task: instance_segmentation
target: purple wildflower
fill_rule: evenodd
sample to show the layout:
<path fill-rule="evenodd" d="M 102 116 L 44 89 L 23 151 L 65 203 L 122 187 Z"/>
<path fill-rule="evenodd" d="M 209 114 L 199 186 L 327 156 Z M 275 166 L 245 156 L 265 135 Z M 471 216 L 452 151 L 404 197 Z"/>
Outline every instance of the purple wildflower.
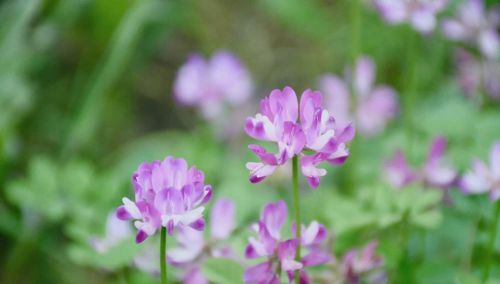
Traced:
<path fill-rule="evenodd" d="M 193 106 L 197 106 L 201 111 L 204 117 L 208 119 L 216 119 L 224 110 L 225 105 L 236 106 L 242 105 L 251 95 L 253 87 L 251 78 L 248 72 L 242 63 L 232 54 L 226 51 L 218 51 L 208 62 L 198 54 L 192 55 L 184 65 L 179 69 L 174 85 L 174 93 L 178 101 L 183 104 Z"/>
<path fill-rule="evenodd" d="M 407 22 L 411 24 L 416 31 L 423 33 L 429 33 L 436 27 L 436 14 L 443 10 L 446 6 L 447 0 L 374 0 L 374 5 L 386 22 L 393 24 L 399 24 L 405 22 Z"/>
<path fill-rule="evenodd" d="M 465 193 L 478 194 L 489 192 L 489 196 L 492 201 L 497 201 L 500 197 L 500 141 L 497 141 L 492 147 L 490 155 L 490 162 L 489 167 L 483 162 L 477 159 L 472 162 L 472 169 L 467 172 L 460 181 L 461 187 Z"/>
<path fill-rule="evenodd" d="M 383 259 L 375 255 L 375 251 L 378 243 L 374 241 L 366 245 L 361 251 L 357 250 L 351 250 L 344 255 L 341 266 L 344 277 L 345 283 L 351 284 L 366 283 L 380 284 L 387 283 L 387 276 L 385 272 L 380 269 L 383 264 Z"/>
<path fill-rule="evenodd" d="M 444 153 L 446 149 L 447 143 L 446 139 L 440 136 L 435 138 L 431 146 L 426 162 L 420 170 L 415 170 L 410 167 L 403 153 L 399 150 L 395 153 L 393 157 L 385 163 L 385 175 L 388 182 L 395 187 L 400 189 L 414 182 L 420 182 L 428 186 L 445 189 L 449 187 L 455 183 L 457 176 L 457 172 L 444 157 Z"/>
<path fill-rule="evenodd" d="M 356 123 L 356 127 L 363 135 L 370 136 L 380 133 L 385 127 L 389 120 L 395 117 L 398 109 L 397 94 L 391 87 L 384 85 L 378 86 L 374 86 L 375 74 L 375 64 L 371 58 L 364 56 L 358 59 L 356 65 L 353 76 L 353 83 L 346 82 L 334 75 L 325 75 L 320 78 L 319 82 L 320 88 L 325 95 L 328 110 L 336 115 L 337 123 L 341 126 L 345 125 L 353 119 Z M 351 103 L 349 89 L 352 84 L 355 98 Z M 350 114 L 350 107 L 354 113 Z M 350 106 L 355 103 L 356 105 Z"/>
<path fill-rule="evenodd" d="M 285 201 L 279 201 L 275 203 L 270 203 L 265 206 L 262 212 L 259 222 L 253 225 L 252 229 L 257 233 L 257 237 L 250 236 L 248 245 L 245 252 L 246 257 L 250 259 L 265 257 L 265 261 L 247 269 L 244 274 L 244 279 L 245 283 L 280 283 L 280 272 L 286 273 L 290 281 L 292 281 L 294 271 L 300 270 L 301 283 L 310 283 L 308 275 L 304 269 L 306 267 L 319 265 L 328 262 L 331 258 L 330 254 L 321 248 L 321 242 L 328 236 L 325 227 L 314 220 L 308 227 L 302 226 L 302 236 L 300 240 L 295 237 L 284 241 L 281 235 L 281 230 L 286 220 L 288 213 Z M 296 250 L 300 241 L 303 248 L 308 251 L 299 261 L 295 260 Z M 292 224 L 292 232 L 294 228 Z"/>
<path fill-rule="evenodd" d="M 151 163 L 142 163 L 132 176 L 132 180 L 135 190 L 135 203 L 124 196 L 122 205 L 117 210 L 117 217 L 122 220 L 136 219 L 135 226 L 138 230 L 135 241 L 139 243 L 155 233 L 157 229 L 163 226 L 167 228 L 167 232 L 171 235 L 176 227 L 189 226 L 197 230 L 204 229 L 203 206 L 210 198 L 212 190 L 210 185 L 204 185 L 204 173 L 195 167 L 188 168 L 187 162 L 181 158 L 176 159 L 168 155 L 162 162 L 158 160 Z"/>
<path fill-rule="evenodd" d="M 322 107 L 322 96 L 320 92 L 308 90 L 304 91 L 299 104 L 294 90 L 286 86 L 283 90 L 273 90 L 270 95 L 261 101 L 261 112 L 254 117 L 248 117 L 244 128 L 248 135 L 256 139 L 276 143 L 279 152 L 275 154 L 269 153 L 263 146 L 252 144 L 248 147 L 260 158 L 260 162 L 247 163 L 247 167 L 251 172 L 250 179 L 252 183 L 260 182 L 275 171 L 279 167 L 295 156 L 299 155 L 302 173 L 306 176 L 311 187 L 315 188 L 319 185 L 320 177 L 326 175 L 326 170 L 315 167 L 322 162 L 326 161 L 334 165 L 343 163 L 347 158 L 349 154 L 345 143 L 351 140 L 354 135 L 354 128 L 350 125 L 338 127 L 333 116 L 327 110 Z M 310 150 L 314 153 L 307 155 L 302 152 L 306 149 Z M 299 108 L 300 107 L 300 123 L 299 121 Z"/>
<path fill-rule="evenodd" d="M 500 10 L 496 9 L 492 9 L 487 13 L 482 0 L 470 0 L 463 2 L 456 12 L 455 18 L 448 18 L 443 20 L 442 27 L 444 33 L 449 39 L 472 43 L 476 44 L 483 55 L 494 60 L 498 56 L 500 48 L 500 39 L 497 33 L 497 30 L 500 26 Z"/>
<path fill-rule="evenodd" d="M 208 283 L 208 281 L 201 272 L 200 268 L 204 260 L 208 257 L 235 257 L 230 247 L 218 244 L 220 242 L 226 240 L 230 237 L 235 227 L 235 206 L 232 201 L 225 199 L 219 199 L 213 206 L 210 217 L 211 229 L 211 238 L 207 240 L 204 237 L 202 232 L 193 229 L 189 227 L 184 227 L 179 229 L 177 237 L 177 246 L 169 250 L 168 255 L 169 262 L 175 265 L 183 268 L 186 272 L 183 279 L 183 283 L 188 284 L 197 284 Z"/>

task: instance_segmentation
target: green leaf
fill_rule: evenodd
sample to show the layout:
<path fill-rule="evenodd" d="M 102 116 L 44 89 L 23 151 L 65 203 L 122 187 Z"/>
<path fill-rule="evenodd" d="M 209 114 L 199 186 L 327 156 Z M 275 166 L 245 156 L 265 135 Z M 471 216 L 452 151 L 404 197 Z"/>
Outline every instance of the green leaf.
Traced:
<path fill-rule="evenodd" d="M 206 260 L 202 267 L 202 272 L 208 279 L 211 283 L 226 284 L 234 284 L 243 283 L 243 275 L 244 271 L 242 266 L 238 263 L 232 260 L 223 258 L 214 258 Z"/>
<path fill-rule="evenodd" d="M 460 92 L 455 84 L 449 84 L 438 91 L 439 95 L 431 98 L 419 107 L 419 111 L 415 112 L 414 121 L 418 122 L 415 126 L 431 137 L 441 134 L 450 139 L 468 139 L 471 135 L 470 131 L 475 129 L 475 123 L 477 120 L 477 112 L 473 104 L 460 95 Z"/>
<path fill-rule="evenodd" d="M 331 32 L 331 21 L 323 8 L 316 1 L 308 0 L 265 0 L 259 2 L 264 8 L 268 12 L 272 14 L 282 21 L 291 31 L 298 31 L 304 34 L 318 39 L 322 39 Z"/>

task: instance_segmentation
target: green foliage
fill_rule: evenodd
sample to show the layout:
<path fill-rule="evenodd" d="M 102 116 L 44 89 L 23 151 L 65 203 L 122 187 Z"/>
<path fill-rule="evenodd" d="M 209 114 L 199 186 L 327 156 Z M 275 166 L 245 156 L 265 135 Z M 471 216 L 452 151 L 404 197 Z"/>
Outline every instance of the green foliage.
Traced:
<path fill-rule="evenodd" d="M 360 190 L 358 196 L 354 198 L 345 197 L 338 195 L 334 195 L 330 200 L 330 205 L 324 209 L 334 227 L 337 234 L 341 235 L 366 226 L 374 225 L 381 229 L 387 228 L 394 225 L 399 222 L 408 222 L 412 225 L 426 229 L 430 229 L 436 227 L 442 221 L 442 217 L 439 207 L 442 198 L 442 194 L 439 190 L 424 189 L 415 187 L 411 187 L 398 191 L 387 186 L 381 185 Z"/>
<path fill-rule="evenodd" d="M 242 279 L 243 271 L 243 267 L 238 263 L 232 260 L 223 258 L 212 258 L 206 260 L 203 265 L 202 270 L 203 274 L 207 277 L 209 281 L 213 283 L 228 284 L 232 284 L 243 283 L 243 277 Z"/>
<path fill-rule="evenodd" d="M 158 283 L 157 279 L 131 266 L 135 256 L 147 245 L 155 245 L 158 241 L 152 237 L 145 246 L 134 244 L 133 235 L 105 252 L 96 252 L 90 243 L 92 239 L 105 237 L 106 217 L 114 211 L 124 196 L 133 197 L 130 175 L 141 162 L 162 159 L 168 155 L 182 157 L 205 172 L 207 182 L 213 185 L 215 198 L 229 198 L 236 203 L 238 228 L 229 242 L 238 256 L 242 256 L 249 234 L 248 225 L 256 220 L 265 203 L 282 199 L 291 204 L 290 169 L 282 167 L 263 183 L 251 185 L 245 163 L 257 159 L 246 147 L 252 140 L 241 137 L 218 137 L 221 131 L 197 114 L 195 109 L 177 104 L 172 95 L 175 73 L 190 53 L 197 52 L 207 55 L 220 48 L 228 49 L 242 58 L 255 80 L 255 98 L 237 111 L 242 116 L 254 114 L 259 98 L 272 89 L 290 85 L 300 92 L 302 87 L 316 89 L 318 76 L 326 72 L 344 76 L 343 71 L 352 69 L 352 54 L 365 54 L 373 57 L 377 65 L 377 82 L 396 86 L 401 106 L 398 117 L 389 124 L 385 132 L 375 137 L 357 136 L 346 164 L 339 168 L 325 165 L 328 171 L 317 190 L 311 191 L 301 179 L 301 204 L 304 224 L 316 219 L 327 226 L 333 238 L 331 249 L 339 261 L 346 251 L 376 239 L 392 282 L 404 279 L 401 283 L 482 283 L 479 279 L 486 255 L 493 208 L 486 196 L 465 196 L 454 187 L 450 188 L 451 203 L 445 203 L 442 191 L 429 188 L 409 187 L 398 191 L 383 183 L 383 162 L 398 149 L 403 150 L 412 166 L 418 169 L 424 162 L 432 139 L 437 135 L 444 135 L 449 142 L 446 158 L 462 173 L 468 169 L 473 158 L 488 159 L 491 144 L 500 138 L 500 115 L 498 102 L 465 97 L 455 79 L 453 49 L 458 46 L 437 32 L 417 40 L 416 96 L 413 104 L 405 106 L 408 64 L 406 55 L 410 38 L 419 36 L 407 25 L 388 26 L 376 12 L 361 1 L 279 0 L 242 1 L 82 0 L 11 0 L 0 3 L 0 217 L 0 283 Z M 242 283 L 243 264 L 229 259 L 207 258 L 201 269 L 211 283 Z M 494 262 L 489 283 L 496 283 L 500 277 L 500 233 L 492 250 Z M 171 267 L 171 279 L 180 278 L 182 269 Z M 452 14 L 460 0 L 455 0 L 443 15 Z M 411 129 L 402 118 L 411 111 Z"/>
<path fill-rule="evenodd" d="M 63 218 L 67 209 L 66 204 L 63 200 L 63 193 L 62 188 L 58 183 L 58 167 L 47 157 L 38 157 L 31 160 L 28 171 L 28 176 L 24 179 L 20 179 L 12 182 L 7 188 L 7 193 L 10 200 L 17 205 L 35 210 L 46 218 L 52 221 L 56 221 Z"/>

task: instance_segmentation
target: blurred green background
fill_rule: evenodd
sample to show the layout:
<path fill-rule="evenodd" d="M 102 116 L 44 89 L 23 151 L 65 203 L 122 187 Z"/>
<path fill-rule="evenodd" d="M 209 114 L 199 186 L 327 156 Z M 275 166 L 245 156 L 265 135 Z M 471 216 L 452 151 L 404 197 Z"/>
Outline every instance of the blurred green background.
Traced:
<path fill-rule="evenodd" d="M 335 232 L 333 251 L 339 254 L 377 238 L 391 283 L 478 283 L 493 209 L 485 196 L 470 197 L 452 189 L 453 205 L 441 205 L 441 192 L 412 188 L 403 192 L 393 191 L 381 178 L 382 162 L 398 147 L 404 149 L 412 163 L 421 165 L 432 138 L 440 133 L 449 139 L 448 157 L 459 170 L 466 170 L 472 157 L 486 158 L 491 144 L 500 137 L 500 106 L 492 101 L 479 105 L 464 97 L 454 78 L 453 51 L 457 44 L 448 41 L 437 31 L 429 36 L 418 36 L 406 25 L 388 26 L 373 9 L 355 1 L 297 0 L 268 0 L 246 1 L 222 0 L 197 1 L 125 0 L 11 0 L 0 3 L 0 283 L 156 283 L 158 279 L 136 269 L 129 264 L 139 248 L 131 239 L 104 255 L 95 252 L 89 244 L 90 237 L 104 235 L 106 216 L 120 204 L 121 197 L 133 195 L 129 177 L 140 162 L 161 159 L 167 155 L 181 156 L 205 171 L 208 183 L 213 184 L 215 197 L 227 197 L 237 202 L 239 224 L 247 224 L 256 219 L 264 203 L 282 198 L 290 200 L 289 179 L 276 177 L 265 183 L 254 186 L 249 183 L 245 162 L 256 160 L 246 148 L 250 140 L 243 135 L 230 141 L 218 138 L 213 126 L 201 119 L 195 109 L 177 105 L 173 99 L 172 85 L 179 67 L 193 51 L 209 56 L 218 49 L 231 50 L 248 68 L 256 86 L 250 109 L 257 109 L 259 99 L 274 89 L 289 85 L 299 92 L 306 88 L 317 88 L 317 77 L 324 73 L 342 74 L 360 53 L 370 55 L 377 63 L 377 81 L 392 85 L 398 91 L 402 105 L 400 118 L 392 122 L 383 134 L 373 138 L 357 137 L 352 147 L 350 160 L 341 168 L 330 168 L 318 191 L 304 191 L 303 204 L 304 220 L 318 219 Z M 417 50 L 415 87 L 416 99 L 407 105 L 407 51 L 413 37 Z M 494 250 L 491 283 L 500 283 L 500 241 L 497 237 Z M 242 254 L 247 234 L 244 229 L 234 242 Z M 452 15 L 454 0 L 444 14 Z"/>

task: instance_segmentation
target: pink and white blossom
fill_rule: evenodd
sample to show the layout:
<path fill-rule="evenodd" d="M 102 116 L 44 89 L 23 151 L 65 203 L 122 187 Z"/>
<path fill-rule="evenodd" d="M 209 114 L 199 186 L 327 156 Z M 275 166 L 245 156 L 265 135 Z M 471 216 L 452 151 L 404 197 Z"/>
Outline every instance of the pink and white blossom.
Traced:
<path fill-rule="evenodd" d="M 132 181 L 135 191 L 135 202 L 124 196 L 123 205 L 118 208 L 116 213 L 118 218 L 122 220 L 136 220 L 134 224 L 138 231 L 136 238 L 137 243 L 144 241 L 147 237 L 152 235 L 162 226 L 167 228 L 167 232 L 171 235 L 176 227 L 187 226 L 201 231 L 204 227 L 203 206 L 210 199 L 212 191 L 211 185 L 204 185 L 204 173 L 195 167 L 188 168 L 187 162 L 181 158 L 175 158 L 168 156 L 162 161 L 158 160 L 151 163 L 142 163 L 132 177 Z"/>
<path fill-rule="evenodd" d="M 265 258 L 264 262 L 248 267 L 244 274 L 244 279 L 245 283 L 253 283 L 257 284 L 270 283 L 280 283 L 280 273 L 286 273 L 290 282 L 293 280 L 293 275 L 295 271 L 300 270 L 300 275 L 301 283 L 311 283 L 309 276 L 305 270 L 306 267 L 321 265 L 331 260 L 331 256 L 328 252 L 322 248 L 322 242 L 327 238 L 327 232 L 324 226 L 315 221 L 308 226 L 301 225 L 302 234 L 300 240 L 294 236 L 290 239 L 284 239 L 281 233 L 283 227 L 286 221 L 288 213 L 287 207 L 285 201 L 279 201 L 275 203 L 270 203 L 265 206 L 262 212 L 260 219 L 252 228 L 256 235 L 249 237 L 249 243 L 245 252 L 246 257 L 250 259 L 261 258 Z M 303 246 L 304 255 L 300 260 L 296 260 L 296 251 L 299 243 Z M 292 225 L 292 231 L 295 232 L 295 225 Z"/>
<path fill-rule="evenodd" d="M 327 110 L 323 108 L 322 95 L 316 91 L 307 90 L 303 92 L 299 103 L 295 92 L 291 87 L 286 87 L 282 90 L 273 90 L 270 95 L 261 101 L 261 112 L 252 117 L 247 118 L 245 130 L 248 135 L 258 140 L 272 142 L 277 146 L 277 153 L 270 153 L 263 146 L 252 144 L 248 148 L 259 157 L 260 162 L 251 162 L 246 165 L 251 172 L 249 180 L 253 183 L 260 182 L 275 171 L 278 167 L 283 165 L 295 156 L 300 157 L 300 164 L 303 175 L 307 177 L 310 187 L 315 188 L 319 185 L 320 177 L 326 175 L 326 170 L 316 167 L 321 163 L 325 161 L 335 165 L 343 163 L 349 155 L 346 143 L 354 138 L 354 129 L 350 124 L 340 127 L 336 124 L 334 116 Z M 308 150 L 311 153 L 305 154 L 304 150 Z"/>

